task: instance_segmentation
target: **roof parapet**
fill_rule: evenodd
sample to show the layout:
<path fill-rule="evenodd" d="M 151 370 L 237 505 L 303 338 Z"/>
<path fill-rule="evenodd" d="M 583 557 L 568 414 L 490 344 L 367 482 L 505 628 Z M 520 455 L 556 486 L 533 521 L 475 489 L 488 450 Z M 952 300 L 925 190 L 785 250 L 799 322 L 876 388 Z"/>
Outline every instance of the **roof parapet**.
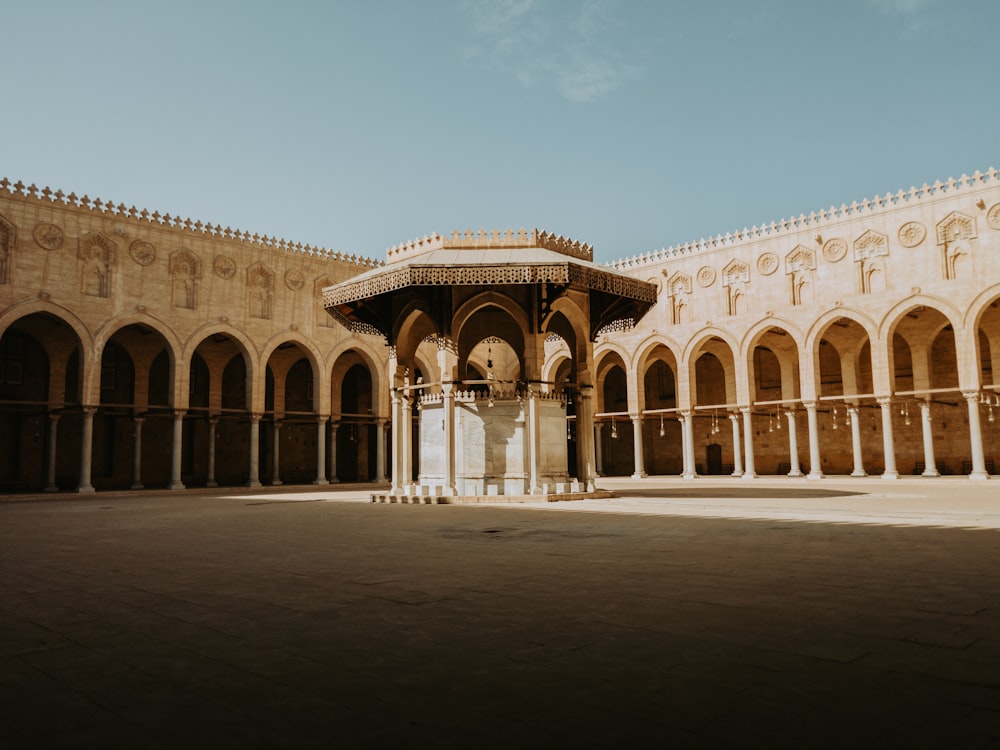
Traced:
<path fill-rule="evenodd" d="M 460 231 L 456 230 L 446 237 L 435 233 L 388 249 L 386 263 L 392 263 L 404 260 L 438 249 L 492 249 L 515 248 L 542 248 L 581 260 L 593 261 L 593 246 L 537 229 L 527 230 L 523 228 L 515 231 L 511 229 L 486 231 L 485 229 Z"/>

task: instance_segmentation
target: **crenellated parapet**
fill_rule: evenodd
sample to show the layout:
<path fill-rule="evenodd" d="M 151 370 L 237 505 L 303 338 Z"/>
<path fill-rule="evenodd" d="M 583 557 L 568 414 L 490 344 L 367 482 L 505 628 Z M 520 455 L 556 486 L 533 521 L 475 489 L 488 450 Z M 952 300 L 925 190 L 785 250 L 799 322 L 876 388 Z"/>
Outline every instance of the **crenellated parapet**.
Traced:
<path fill-rule="evenodd" d="M 288 240 L 204 222 L 143 209 L 97 198 L 91 199 L 86 195 L 80 197 L 72 192 L 67 194 L 60 190 L 53 191 L 49 187 L 39 188 L 34 184 L 26 185 L 20 180 L 13 184 L 7 177 L 0 180 L 0 193 L 44 204 L 80 209 L 122 221 L 160 227 L 202 236 L 239 242 L 258 248 L 335 261 L 356 267 L 359 272 L 383 265 L 381 261 Z"/>
<path fill-rule="evenodd" d="M 944 196 L 989 187 L 995 187 L 1000 181 L 1000 172 L 994 167 L 984 172 L 977 171 L 970 176 L 964 174 L 958 179 L 950 178 L 944 182 L 936 181 L 932 186 L 925 183 L 921 186 L 851 203 L 795 217 L 694 241 L 675 245 L 655 251 L 610 262 L 609 266 L 621 272 L 661 263 L 671 259 L 727 248 L 736 248 L 763 240 L 774 239 L 807 229 L 817 230 L 846 221 L 870 217 Z"/>
<path fill-rule="evenodd" d="M 522 228 L 518 230 L 507 229 L 503 230 L 455 230 L 448 236 L 443 236 L 436 233 L 409 242 L 394 246 L 387 250 L 387 264 L 408 259 L 434 250 L 445 249 L 468 249 L 473 250 L 496 249 L 518 249 L 541 248 L 577 259 L 593 261 L 593 246 L 537 229 L 527 230 Z"/>

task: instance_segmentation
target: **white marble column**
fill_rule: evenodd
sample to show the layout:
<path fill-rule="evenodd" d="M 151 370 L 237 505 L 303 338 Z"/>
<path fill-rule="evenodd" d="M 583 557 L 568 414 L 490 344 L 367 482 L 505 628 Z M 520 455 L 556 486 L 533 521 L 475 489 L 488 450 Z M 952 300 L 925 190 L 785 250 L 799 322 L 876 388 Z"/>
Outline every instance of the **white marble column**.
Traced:
<path fill-rule="evenodd" d="M 46 483 L 44 489 L 45 492 L 54 492 L 58 491 L 56 480 L 58 424 L 61 415 L 56 412 L 49 412 L 49 423 L 48 444 L 46 460 Z"/>
<path fill-rule="evenodd" d="M 794 410 L 788 409 L 785 413 L 788 426 L 790 469 L 787 476 L 794 477 L 801 477 L 802 475 L 798 452 L 796 415 Z"/>
<path fill-rule="evenodd" d="M 631 418 L 633 430 L 634 454 L 634 472 L 631 478 L 638 479 L 643 478 L 647 476 L 644 467 L 643 432 L 642 431 L 642 418 L 638 415 L 632 415 Z"/>
<path fill-rule="evenodd" d="M 695 478 L 696 476 L 693 458 L 693 429 L 688 429 L 692 427 L 693 419 L 693 411 L 689 410 L 678 411 L 678 420 L 681 426 L 681 454 L 682 462 L 681 477 L 687 479 Z"/>
<path fill-rule="evenodd" d="M 339 423 L 335 420 L 331 418 L 330 423 L 330 430 L 328 448 L 328 461 L 329 483 L 332 484 L 339 483 L 337 460 L 337 435 Z"/>
<path fill-rule="evenodd" d="M 808 479 L 822 479 L 824 475 L 821 468 L 821 456 L 819 440 L 819 434 L 817 408 L 817 402 L 805 402 L 804 405 L 806 409 L 809 439 L 810 461 Z"/>
<path fill-rule="evenodd" d="M 980 396 L 979 392 L 962 392 L 963 397 L 967 400 L 972 466 L 972 470 L 968 478 L 975 480 L 984 480 L 990 477 L 986 470 L 981 427 L 979 403 Z"/>
<path fill-rule="evenodd" d="M 456 491 L 456 467 L 455 402 L 454 383 L 442 383 L 443 423 L 444 433 L 443 437 L 444 461 L 444 470 L 442 494 L 446 496 L 454 495 Z"/>
<path fill-rule="evenodd" d="M 273 423 L 272 432 L 273 439 L 272 442 L 272 485 L 282 485 L 283 483 L 280 477 L 280 434 L 282 423 L 276 418 Z"/>
<path fill-rule="evenodd" d="M 529 383 L 527 387 L 526 410 L 527 443 L 528 463 L 528 493 L 533 494 L 541 494 L 545 491 L 540 482 L 540 460 L 541 452 L 539 426 L 536 397 Z"/>
<path fill-rule="evenodd" d="M 219 486 L 215 477 L 216 465 L 216 436 L 219 419 L 216 417 L 210 417 L 208 421 L 208 465 L 206 486 L 211 488 Z"/>
<path fill-rule="evenodd" d="M 385 450 L 387 438 L 386 432 L 388 423 L 386 419 L 378 419 L 375 426 L 376 432 L 376 476 L 374 481 L 383 484 L 386 480 L 385 468 L 386 470 L 386 452 Z"/>
<path fill-rule="evenodd" d="M 413 431 L 411 401 L 408 395 L 404 393 L 401 398 L 401 424 L 402 428 L 399 440 L 401 455 L 401 476 L 400 483 L 404 490 L 413 484 Z"/>
<path fill-rule="evenodd" d="M 863 458 L 860 425 L 860 410 L 858 406 L 848 406 L 847 409 L 849 415 L 852 434 L 852 446 L 853 464 L 852 477 L 865 477 L 866 473 L 863 462 Z"/>
<path fill-rule="evenodd" d="M 755 470 L 753 439 L 752 407 L 740 407 L 743 418 L 744 448 L 745 468 L 742 478 L 746 480 L 753 479 L 757 477 Z"/>
<path fill-rule="evenodd" d="M 142 446 L 142 429 L 145 418 L 136 416 L 134 420 L 133 460 L 131 489 L 136 490 L 143 489 L 144 486 L 141 480 Z"/>
<path fill-rule="evenodd" d="M 184 489 L 185 486 L 182 481 L 182 452 L 183 430 L 183 419 L 187 411 L 178 409 L 173 411 L 173 428 L 171 462 L 171 478 L 169 489 Z"/>
<path fill-rule="evenodd" d="M 391 434 L 392 442 L 390 448 L 390 473 L 391 493 L 395 495 L 401 494 L 403 490 L 402 473 L 402 401 L 397 392 L 394 388 L 391 392 Z"/>
<path fill-rule="evenodd" d="M 260 422 L 262 415 L 258 413 L 251 413 L 250 417 L 249 430 L 250 428 L 249 455 L 249 478 L 247 484 L 250 487 L 260 487 L 261 485 L 259 478 L 259 432 Z"/>
<path fill-rule="evenodd" d="M 892 397 L 881 397 L 877 399 L 881 409 L 883 436 L 884 468 L 883 479 L 898 479 L 895 455 L 893 426 L 892 421 Z"/>
<path fill-rule="evenodd" d="M 734 468 L 731 476 L 742 476 L 743 472 L 742 451 L 742 441 L 740 429 L 740 418 L 738 414 L 730 413 L 728 416 L 732 426 L 732 433 L 734 457 Z"/>
<path fill-rule="evenodd" d="M 937 469 L 933 441 L 933 435 L 930 406 L 929 402 L 925 400 L 920 403 L 921 422 L 925 469 L 922 474 L 924 476 L 940 476 Z"/>
<path fill-rule="evenodd" d="M 98 407 L 90 406 L 84 406 L 82 410 L 81 453 L 81 460 L 77 492 L 83 494 L 89 494 L 95 491 L 91 482 L 93 439 L 93 419 Z"/>

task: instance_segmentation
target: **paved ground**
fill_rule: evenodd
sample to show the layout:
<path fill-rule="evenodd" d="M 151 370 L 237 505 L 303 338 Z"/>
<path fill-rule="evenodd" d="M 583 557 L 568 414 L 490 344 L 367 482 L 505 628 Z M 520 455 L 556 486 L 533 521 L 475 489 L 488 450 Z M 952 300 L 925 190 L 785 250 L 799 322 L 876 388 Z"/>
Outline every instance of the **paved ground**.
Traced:
<path fill-rule="evenodd" d="M 366 504 L 369 487 L 131 494 L 12 498 L 0 503 L 0 747 L 244 748 L 249 747 L 579 747 L 995 747 L 1000 738 L 1000 483 L 962 480 L 618 480 L 604 479 L 622 498 L 542 506 L 417 506 Z"/>

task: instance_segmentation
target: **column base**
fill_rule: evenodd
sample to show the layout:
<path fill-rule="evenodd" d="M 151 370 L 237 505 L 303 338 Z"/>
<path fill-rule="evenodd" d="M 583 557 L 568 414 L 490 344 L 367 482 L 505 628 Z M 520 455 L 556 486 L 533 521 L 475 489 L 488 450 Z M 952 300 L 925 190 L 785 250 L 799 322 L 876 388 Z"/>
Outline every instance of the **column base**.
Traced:
<path fill-rule="evenodd" d="M 821 472 L 811 472 L 807 475 L 807 479 L 812 480 L 817 480 L 824 479 L 825 475 Z"/>
<path fill-rule="evenodd" d="M 788 477 L 799 478 L 803 476 L 803 473 L 799 470 L 792 470 L 794 471 L 789 471 L 787 475 Z"/>
<path fill-rule="evenodd" d="M 245 486 L 250 487 L 261 487 L 262 485 L 260 481 L 256 480 L 251 480 L 247 482 Z"/>
<path fill-rule="evenodd" d="M 754 472 L 748 472 L 746 471 L 742 474 L 741 479 L 746 480 L 750 480 L 757 479 L 758 475 Z"/>
<path fill-rule="evenodd" d="M 169 489 L 173 490 L 177 490 L 186 489 L 186 487 L 182 481 L 179 480 L 175 481 L 171 481 L 170 486 L 169 484 Z"/>
<path fill-rule="evenodd" d="M 270 484 L 273 486 L 280 486 L 284 483 L 279 479 L 275 479 L 277 480 L 273 480 Z"/>
<path fill-rule="evenodd" d="M 217 482 L 213 480 L 211 480 L 206 483 L 206 487 L 209 488 L 214 488 L 219 486 Z"/>
<path fill-rule="evenodd" d="M 743 473 L 743 471 L 742 470 L 736 471 L 738 470 L 734 470 L 730 475 L 730 476 L 735 477 L 741 477 Z"/>
<path fill-rule="evenodd" d="M 849 475 L 852 477 L 864 477 L 868 476 L 866 472 L 863 470 L 855 470 Z"/>
<path fill-rule="evenodd" d="M 640 472 L 634 473 L 631 476 L 632 479 L 642 479 L 648 477 L 647 473 L 643 471 L 644 472 Z"/>
<path fill-rule="evenodd" d="M 695 479 L 699 478 L 699 474 L 691 472 L 681 473 L 681 478 L 686 479 Z"/>
<path fill-rule="evenodd" d="M 894 471 L 890 472 L 885 472 L 881 475 L 881 479 L 888 480 L 898 480 L 899 476 L 898 472 Z"/>
<path fill-rule="evenodd" d="M 340 483 L 340 482 L 339 478 L 335 477 L 333 477 L 329 479 L 329 484 L 335 484 Z"/>
<path fill-rule="evenodd" d="M 43 492 L 47 493 L 51 493 L 58 492 L 59 490 L 58 486 L 54 485 L 48 485 L 43 488 Z"/>
<path fill-rule="evenodd" d="M 330 483 L 324 478 L 316 478 L 312 483 L 312 484 L 317 485 L 327 485 Z"/>
<path fill-rule="evenodd" d="M 130 488 L 132 490 L 140 490 L 144 489 L 144 485 L 141 482 L 131 483 Z"/>
<path fill-rule="evenodd" d="M 991 475 L 985 471 L 974 471 L 969 474 L 969 479 L 974 481 L 978 481 L 989 480 L 991 477 Z"/>
<path fill-rule="evenodd" d="M 76 492 L 80 494 L 95 494 L 95 488 L 91 485 L 87 485 L 82 485 L 77 488 Z"/>
<path fill-rule="evenodd" d="M 922 472 L 921 476 L 930 477 L 939 477 L 940 473 L 935 469 L 929 469 Z"/>

